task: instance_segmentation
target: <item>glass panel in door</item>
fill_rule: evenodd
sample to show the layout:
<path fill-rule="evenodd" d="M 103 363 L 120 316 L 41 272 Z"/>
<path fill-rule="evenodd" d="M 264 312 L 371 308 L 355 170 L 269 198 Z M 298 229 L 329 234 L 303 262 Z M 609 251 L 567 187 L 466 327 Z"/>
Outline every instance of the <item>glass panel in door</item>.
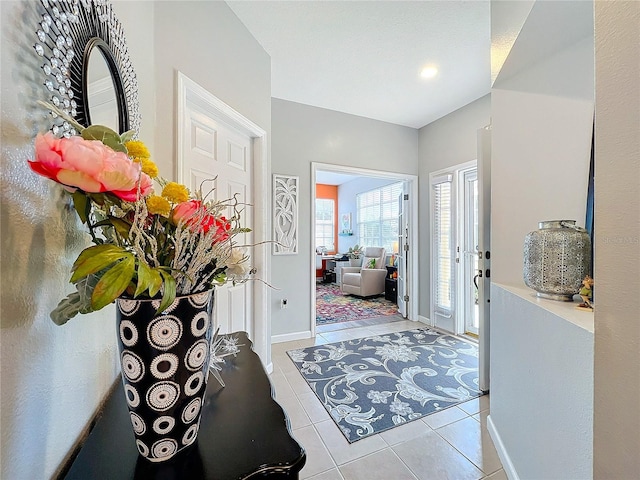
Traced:
<path fill-rule="evenodd" d="M 478 266 L 478 192 L 477 169 L 473 169 L 463 172 L 464 198 L 464 232 L 463 247 L 464 255 L 463 266 L 464 270 L 463 277 L 465 332 L 478 335 L 479 331 L 479 303 L 478 288 L 480 280 Z"/>

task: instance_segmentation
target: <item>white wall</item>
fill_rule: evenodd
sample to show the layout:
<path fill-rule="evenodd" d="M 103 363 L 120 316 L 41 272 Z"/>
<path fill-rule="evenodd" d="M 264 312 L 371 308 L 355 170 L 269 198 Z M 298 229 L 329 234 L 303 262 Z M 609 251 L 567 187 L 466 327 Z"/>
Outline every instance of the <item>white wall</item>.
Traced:
<path fill-rule="evenodd" d="M 494 282 L 522 286 L 523 240 L 528 232 L 536 230 L 540 221 L 565 219 L 576 220 L 578 225 L 584 226 L 586 211 L 586 199 L 592 136 L 594 93 L 593 33 L 593 7 L 587 2 L 535 2 L 501 72 L 492 87 L 492 246 L 492 278 Z M 492 8 L 492 21 L 506 5 L 496 1 Z M 572 18 L 570 29 L 563 29 L 563 22 Z M 519 16 L 514 22 L 520 24 Z"/>
<path fill-rule="evenodd" d="M 279 174 L 296 175 L 300 177 L 299 218 L 299 251 L 298 255 L 276 256 L 272 257 L 272 284 L 280 290 L 272 292 L 272 334 L 281 337 L 291 334 L 309 334 L 311 305 L 312 254 L 314 255 L 311 238 L 311 184 L 316 180 L 311 178 L 311 163 L 316 162 L 417 175 L 418 130 L 273 98 L 272 103 L 272 171 Z M 289 306 L 286 310 L 279 307 L 281 298 L 287 298 Z"/>
<path fill-rule="evenodd" d="M 490 124 L 490 117 L 491 99 L 489 94 L 483 97 L 420 129 L 419 140 L 419 286 L 419 315 L 429 318 L 430 314 L 430 268 L 431 264 L 430 247 L 430 196 L 429 173 L 477 159 L 477 130 Z"/>
<path fill-rule="evenodd" d="M 594 479 L 635 478 L 640 470 L 640 424 L 640 328 L 637 295 L 640 289 L 640 114 L 640 43 L 629 40 L 640 38 L 640 2 L 595 2 L 596 60 L 596 134 L 595 289 L 596 299 L 595 320 Z"/>
<path fill-rule="evenodd" d="M 510 71 L 499 74 L 492 90 L 492 144 L 491 177 L 492 197 L 491 244 L 492 280 L 490 354 L 491 397 L 490 432 L 510 478 L 591 478 L 593 453 L 593 314 L 574 310 L 573 305 L 547 300 L 536 300 L 533 291 L 525 287 L 522 278 L 524 236 L 542 220 L 572 219 L 584 227 L 593 120 L 593 16 L 589 2 L 538 2 L 534 4 L 505 65 Z M 492 17 L 505 4 L 492 2 Z M 563 23 L 569 19 L 571 28 L 563 30 Z"/>
<path fill-rule="evenodd" d="M 593 102 L 576 99 L 531 93 L 494 89 L 492 93 L 492 173 L 491 177 L 492 199 L 492 278 L 495 282 L 513 285 L 523 285 L 523 247 L 526 234 L 538 228 L 538 222 L 548 220 L 576 220 L 578 225 L 585 226 L 587 188 L 592 136 Z"/>
<path fill-rule="evenodd" d="M 361 243 L 357 234 L 357 206 L 356 195 L 360 193 L 368 191 L 388 185 L 397 182 L 384 179 L 365 177 L 346 182 L 338 186 L 338 200 L 339 218 L 344 213 L 351 213 L 353 236 L 338 236 L 338 251 L 343 253 L 347 252 L 349 248 L 357 244 Z"/>
<path fill-rule="evenodd" d="M 61 328 L 49 319 L 49 313 L 61 299 L 74 289 L 69 284 L 70 268 L 76 256 L 89 242 L 61 188 L 31 172 L 25 161 L 33 155 L 33 137 L 48 128 L 43 109 L 34 102 L 38 99 L 46 100 L 40 58 L 34 54 L 35 26 L 41 18 L 36 12 L 36 2 L 25 2 L 0 2 L 1 30 L 2 177 L 1 230 L 1 369 L 1 478 L 21 479 L 48 478 L 56 471 L 79 437 L 118 373 L 113 306 L 91 315 L 77 317 Z M 133 3 L 123 10 L 119 3 L 113 7 L 128 32 L 133 31 L 129 52 L 131 60 L 138 70 L 138 79 L 153 92 L 153 78 L 148 69 L 154 56 L 143 47 L 153 42 L 153 3 Z M 143 91 L 140 99 L 143 121 L 154 117 L 152 96 Z M 150 133 L 153 127 L 147 123 L 141 131 Z M 141 23 L 140 18 L 151 19 Z"/>
<path fill-rule="evenodd" d="M 71 289 L 68 283 L 70 267 L 77 255 L 89 242 L 60 188 L 32 173 L 25 162 L 33 154 L 33 139 L 37 132 L 47 130 L 42 108 L 36 105 L 35 99 L 45 99 L 41 63 L 34 52 L 35 26 L 40 20 L 35 10 L 37 3 L 32 1 L 21 3 L 2 1 L 0 5 L 1 36 L 2 173 L 1 236 L 2 313 L 1 322 L 1 478 L 19 479 L 50 478 L 63 462 L 114 381 L 118 373 L 113 306 L 94 314 L 76 317 L 63 327 L 55 327 L 48 314 Z M 179 69 L 270 133 L 270 59 L 224 2 L 152 2 L 116 1 L 114 10 L 125 27 L 131 60 L 137 72 L 142 116 L 141 139 L 147 143 L 164 176 L 174 179 L 174 94 L 175 70 Z"/>
<path fill-rule="evenodd" d="M 580 324 L 584 315 L 588 318 L 591 314 L 574 310 L 573 305 L 560 303 L 545 306 L 545 300 L 538 300 L 526 290 L 508 287 L 493 283 L 491 290 L 491 411 L 488 422 L 495 443 L 501 455 L 503 465 L 512 479 L 569 479 L 584 480 L 592 478 L 593 364 L 593 326 Z M 566 321 L 565 316 L 576 316 L 577 322 Z"/>

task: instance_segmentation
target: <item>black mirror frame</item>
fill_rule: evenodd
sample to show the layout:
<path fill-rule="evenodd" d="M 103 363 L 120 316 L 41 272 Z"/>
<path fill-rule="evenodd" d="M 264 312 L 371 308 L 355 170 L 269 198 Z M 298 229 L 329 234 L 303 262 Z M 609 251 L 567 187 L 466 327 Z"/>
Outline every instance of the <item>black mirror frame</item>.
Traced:
<path fill-rule="evenodd" d="M 45 76 L 44 85 L 49 94 L 49 101 L 81 125 L 87 127 L 90 123 L 90 115 L 88 107 L 86 71 L 90 53 L 95 48 L 100 48 L 108 65 L 115 88 L 118 105 L 119 133 L 134 129 L 137 137 L 140 126 L 140 119 L 137 78 L 129 57 L 123 28 L 113 11 L 111 3 L 107 0 L 40 0 L 43 9 L 40 23 L 36 29 L 37 40 L 34 46 L 37 54 L 45 60 L 42 66 Z M 58 136 L 69 136 L 78 133 L 69 123 L 54 115 L 51 130 Z"/>

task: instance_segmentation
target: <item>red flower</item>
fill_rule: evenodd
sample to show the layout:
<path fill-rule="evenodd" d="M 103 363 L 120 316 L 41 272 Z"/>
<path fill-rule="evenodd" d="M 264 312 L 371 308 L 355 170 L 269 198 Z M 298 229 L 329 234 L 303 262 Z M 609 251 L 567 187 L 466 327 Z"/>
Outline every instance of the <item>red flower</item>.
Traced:
<path fill-rule="evenodd" d="M 216 243 L 224 241 L 228 239 L 231 228 L 230 222 L 223 216 L 218 218 L 208 213 L 205 206 L 198 200 L 192 200 L 178 204 L 173 210 L 172 220 L 176 225 L 182 221 L 193 231 L 206 233 L 213 228 L 215 228 L 214 242 Z"/>
<path fill-rule="evenodd" d="M 216 234 L 213 242 L 221 242 L 226 241 L 229 237 L 229 233 L 228 233 L 231 229 L 231 223 L 223 216 L 215 220 Z"/>

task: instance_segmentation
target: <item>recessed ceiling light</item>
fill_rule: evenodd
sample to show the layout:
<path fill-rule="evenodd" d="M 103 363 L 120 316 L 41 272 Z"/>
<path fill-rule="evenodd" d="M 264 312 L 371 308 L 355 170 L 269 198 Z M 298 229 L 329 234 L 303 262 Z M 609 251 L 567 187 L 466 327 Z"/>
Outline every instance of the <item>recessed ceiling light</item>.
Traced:
<path fill-rule="evenodd" d="M 426 78 L 432 78 L 436 76 L 438 72 L 438 69 L 434 66 L 428 66 L 424 68 L 423 68 L 421 72 L 421 77 Z"/>

